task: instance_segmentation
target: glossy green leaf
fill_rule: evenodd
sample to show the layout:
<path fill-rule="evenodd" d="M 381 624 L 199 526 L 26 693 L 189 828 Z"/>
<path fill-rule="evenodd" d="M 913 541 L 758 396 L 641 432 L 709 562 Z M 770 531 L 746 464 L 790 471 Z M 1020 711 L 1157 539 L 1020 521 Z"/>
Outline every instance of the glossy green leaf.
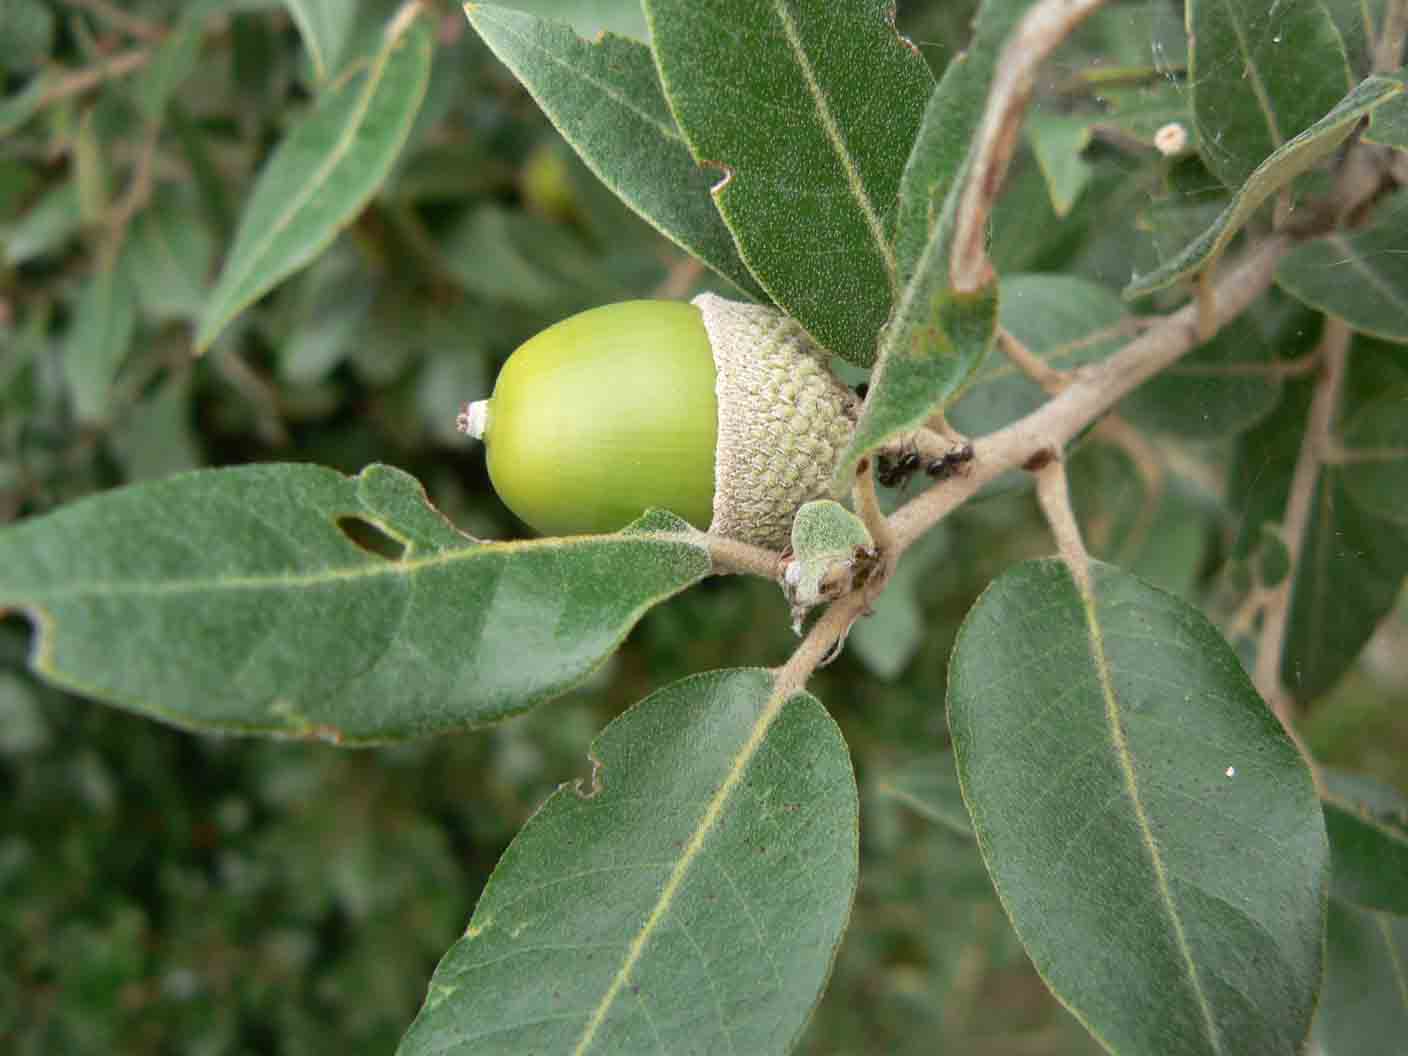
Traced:
<path fill-rule="evenodd" d="M 1400 383 L 1385 388 L 1352 414 L 1345 423 L 1342 431 L 1345 459 L 1339 470 L 1349 497 L 1364 511 L 1408 528 L 1408 383 Z"/>
<path fill-rule="evenodd" d="M 1119 296 L 1101 285 L 1075 276 L 1048 274 L 1004 276 L 1000 284 L 999 323 L 1035 357 L 1057 370 L 1069 370 L 1104 359 L 1129 339 L 1119 329 L 1128 318 Z M 1034 410 L 1048 398 L 1040 386 L 1007 357 L 1000 342 L 946 411 L 949 423 L 965 435 L 983 435 L 1010 424 Z"/>
<path fill-rule="evenodd" d="M 945 400 L 984 358 L 995 340 L 999 299 L 998 284 L 994 282 L 972 294 L 960 294 L 944 288 L 922 306 L 903 302 L 897 317 L 886 330 L 882 358 L 872 377 L 871 388 L 854 433 L 839 460 L 832 487 L 841 494 L 848 489 L 860 459 L 885 442 L 917 429 L 942 407 Z M 903 344 L 891 335 L 907 334 Z"/>
<path fill-rule="evenodd" d="M 599 666 L 647 608 L 700 579 L 710 568 L 706 551 L 678 536 L 686 527 L 672 516 L 652 516 L 615 535 L 517 543 L 480 543 L 455 530 L 428 505 L 417 481 L 398 470 L 373 465 L 353 479 L 312 465 L 266 465 L 207 471 L 101 494 L 0 531 L 0 607 L 27 611 L 38 635 L 31 665 L 55 684 L 189 728 L 324 738 L 343 743 L 401 738 L 487 724 L 561 693 Z"/>
<path fill-rule="evenodd" d="M 262 170 L 245 207 L 237 235 L 198 328 L 195 343 L 199 352 L 207 348 L 235 315 L 320 253 L 344 225 L 352 220 L 380 186 L 410 129 L 429 79 L 432 41 L 428 17 L 416 17 L 397 38 L 387 41 L 368 69 L 322 96 L 314 112 L 287 135 Z"/>
<path fill-rule="evenodd" d="M 765 301 L 764 293 L 745 265 L 709 193 L 710 175 L 696 165 L 667 105 L 649 49 L 645 45 L 608 34 L 590 43 L 565 26 L 501 7 L 467 3 L 465 10 L 470 22 L 496 54 L 520 80 L 592 171 L 638 214 L 672 240 L 752 296 Z"/>
<path fill-rule="evenodd" d="M 1131 299 L 1167 287 L 1182 278 L 1212 266 L 1234 236 L 1269 196 L 1333 152 L 1354 129 L 1360 119 L 1405 90 L 1405 83 L 1402 77 L 1371 76 L 1359 85 L 1319 120 L 1276 150 L 1251 173 L 1213 224 L 1181 252 L 1156 270 L 1137 277 L 1125 288 L 1124 297 Z"/>
<path fill-rule="evenodd" d="M 934 84 L 919 50 L 896 34 L 891 4 L 878 0 L 644 0 L 655 53 L 668 101 L 697 161 L 716 170 L 715 200 L 748 266 L 770 296 L 828 350 L 862 366 L 876 360 L 876 340 L 889 315 L 899 278 L 892 240 L 900 173 Z"/>
<path fill-rule="evenodd" d="M 1023 563 L 994 581 L 967 617 L 955 645 L 949 681 L 949 716 L 962 787 L 983 854 L 1005 907 L 1044 981 L 1111 1052 L 1182 1054 L 1299 1052 L 1309 1028 L 1320 978 L 1329 847 L 1310 772 L 1219 633 L 1197 610 L 1111 566 L 1091 564 L 1089 591 L 1081 590 L 1063 561 Z"/>
<path fill-rule="evenodd" d="M 312 63 L 316 77 L 321 81 L 337 70 L 338 61 L 355 22 L 356 6 L 340 0 L 284 0 L 284 5 L 297 26 Z"/>
<path fill-rule="evenodd" d="M 1394 148 L 1401 151 L 1408 151 L 1408 95 L 1401 95 L 1374 111 L 1369 126 L 1362 135 L 1366 141 Z"/>
<path fill-rule="evenodd" d="M 1188 0 L 1189 65 L 1188 88 L 1203 157 L 1210 170 L 1230 188 L 1240 188 L 1267 158 L 1321 118 L 1354 85 L 1339 32 L 1320 0 L 1284 0 L 1271 4 L 1240 3 L 1235 0 Z"/>
<path fill-rule="evenodd" d="M 919 758 L 881 772 L 875 782 L 876 792 L 904 804 L 922 817 L 962 837 L 973 838 L 972 824 L 961 792 L 953 752 L 942 752 Z"/>
<path fill-rule="evenodd" d="M 1272 411 L 1280 398 L 1281 379 L 1276 370 L 1277 349 L 1252 319 L 1245 315 L 1235 318 L 1211 340 L 1140 386 L 1118 406 L 1121 413 L 1137 424 L 1156 431 L 1184 437 L 1217 439 L 1248 429 Z"/>
<path fill-rule="evenodd" d="M 64 374 L 77 420 L 86 424 L 99 424 L 108 418 L 114 381 L 131 348 L 137 322 L 136 303 L 125 259 L 109 261 L 88 279 L 79 298 L 76 313 L 66 336 L 63 355 Z"/>
<path fill-rule="evenodd" d="M 591 782 L 560 788 L 520 832 L 496 867 L 463 938 L 446 954 L 430 983 L 426 1003 L 399 1048 L 400 1056 L 547 1053 L 733 1052 L 761 1056 L 789 1051 L 821 993 L 849 913 L 858 873 L 857 794 L 846 745 L 827 711 L 809 694 L 780 695 L 767 671 L 745 669 L 697 674 L 654 693 L 609 725 L 593 745 Z"/>
<path fill-rule="evenodd" d="M 1329 905 L 1326 978 L 1315 1023 L 1314 1038 L 1324 1056 L 1359 1056 L 1371 1053 L 1390 1053 L 1399 1049 L 1408 1033 L 1408 919 L 1369 912 L 1332 898 Z"/>
<path fill-rule="evenodd" d="M 899 274 L 906 280 L 912 275 L 931 240 L 947 198 L 958 186 L 958 177 L 979 124 L 1001 47 L 1033 0 L 984 0 L 978 10 L 973 38 L 968 47 L 948 64 L 928 103 L 902 175 L 895 240 Z"/>
<path fill-rule="evenodd" d="M 1362 908 L 1408 916 L 1408 799 L 1391 787 L 1364 776 L 1327 771 L 1323 774 L 1326 788 L 1321 798 L 1333 861 L 1333 896 Z"/>
<path fill-rule="evenodd" d="M 1375 210 L 1370 225 L 1302 243 L 1280 260 L 1276 272 L 1277 283 L 1307 304 L 1341 318 L 1358 331 L 1392 341 L 1408 343 L 1408 190 L 1400 190 Z"/>

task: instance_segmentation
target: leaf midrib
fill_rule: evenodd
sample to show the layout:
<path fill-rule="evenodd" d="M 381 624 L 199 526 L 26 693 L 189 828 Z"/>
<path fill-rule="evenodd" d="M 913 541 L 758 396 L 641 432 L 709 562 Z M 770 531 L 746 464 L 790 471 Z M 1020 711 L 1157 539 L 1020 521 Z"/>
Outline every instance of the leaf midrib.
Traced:
<path fill-rule="evenodd" d="M 695 546 L 699 545 L 686 539 L 663 535 L 599 536 L 594 538 L 535 540 L 483 543 L 434 553 L 425 557 L 394 560 L 381 559 L 354 566 L 342 566 L 309 573 L 280 573 L 125 583 L 85 581 L 81 586 L 40 591 L 9 591 L 0 583 L 0 611 L 7 605 L 82 599 L 92 597 L 161 596 L 224 591 L 311 588 L 385 576 L 410 576 L 427 569 L 460 561 L 532 549 L 562 550 L 578 546 L 589 546 L 608 541 Z"/>
<path fill-rule="evenodd" d="M 1146 811 L 1122 722 L 1121 710 L 1105 650 L 1094 590 L 1089 577 L 1071 567 L 1072 579 L 1079 591 L 1087 622 L 1087 639 L 1105 706 L 1106 724 L 1127 795 L 1133 808 L 1136 824 L 1155 877 L 1158 900 L 1170 922 L 1179 954 L 1183 960 L 1188 981 L 1204 1024 L 1206 1035 L 1214 1053 L 1223 1053 L 1222 1043 L 1211 1006 L 1202 984 L 1180 913 L 1174 901 L 1165 864 Z"/>
<path fill-rule="evenodd" d="M 1321 798 L 1324 804 L 1337 808 L 1359 823 L 1373 829 L 1387 840 L 1392 843 L 1408 848 L 1408 831 L 1383 821 L 1367 810 L 1363 805 L 1343 797 L 1331 794 L 1323 794 Z"/>
<path fill-rule="evenodd" d="M 1263 114 L 1273 146 L 1273 150 L 1278 149 L 1285 143 L 1267 89 L 1252 55 L 1237 16 L 1238 12 L 1229 0 L 1220 0 L 1231 25 L 1244 61 L 1244 68 L 1259 106 Z"/>
<path fill-rule="evenodd" d="M 249 263 L 240 279 L 229 284 L 233 291 L 247 286 L 249 275 L 260 273 L 259 264 L 275 242 L 284 234 L 305 204 L 323 188 L 331 171 L 339 164 L 351 149 L 376 89 L 380 85 L 391 57 L 397 47 L 402 46 L 411 38 L 408 31 L 383 47 L 367 76 L 352 112 L 331 152 L 306 185 L 295 194 L 285 209 L 269 227 L 264 237 L 247 252 L 238 256 Z M 219 321 L 218 327 L 212 327 L 208 332 L 214 334 L 249 303 L 247 291 L 233 301 Z"/>
<path fill-rule="evenodd" d="M 719 819 L 774 722 L 791 696 L 783 693 L 775 683 L 766 703 L 756 719 L 749 737 L 735 755 L 725 778 L 708 804 L 648 916 L 628 948 L 621 965 L 587 1023 L 573 1051 L 573 1056 L 583 1056 L 591 1047 L 597 1033 L 643 953 L 652 935 L 667 916 L 676 896 L 708 837 L 717 826 Z"/>
<path fill-rule="evenodd" d="M 884 225 L 870 197 L 858 168 L 809 60 L 798 30 L 784 0 L 774 0 L 773 9 L 817 112 L 819 123 L 841 167 L 885 270 L 890 286 L 894 287 L 897 281 L 898 267 L 894 251 L 885 232 Z"/>
<path fill-rule="evenodd" d="M 466 4 L 467 9 L 473 10 L 480 20 L 496 25 L 507 35 L 517 40 L 526 48 L 564 70 L 573 78 L 591 86 L 624 110 L 638 117 L 640 121 L 654 127 L 662 137 L 687 148 L 687 144 L 677 128 L 669 125 L 635 105 L 630 99 L 617 92 L 609 82 L 600 81 L 568 63 L 528 36 L 516 30 L 503 21 L 496 21 L 490 13 L 493 9 L 492 5 Z M 598 51 L 603 45 L 582 40 L 585 47 Z"/>
<path fill-rule="evenodd" d="M 1408 299 L 1404 299 L 1390 284 L 1385 283 L 1379 275 L 1369 267 L 1365 259 L 1365 254 L 1360 253 L 1353 241 L 1339 234 L 1329 236 L 1328 241 L 1345 254 L 1345 259 L 1339 263 L 1348 263 L 1354 271 L 1363 276 L 1373 288 L 1408 319 Z"/>

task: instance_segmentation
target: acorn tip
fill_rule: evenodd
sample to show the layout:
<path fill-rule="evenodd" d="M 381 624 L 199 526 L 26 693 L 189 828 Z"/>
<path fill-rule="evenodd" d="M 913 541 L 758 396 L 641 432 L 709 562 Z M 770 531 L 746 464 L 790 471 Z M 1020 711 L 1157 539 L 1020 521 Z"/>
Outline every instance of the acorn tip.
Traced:
<path fill-rule="evenodd" d="M 482 440 L 486 431 L 488 422 L 489 400 L 481 400 L 467 403 L 457 418 L 457 430 L 474 438 Z"/>

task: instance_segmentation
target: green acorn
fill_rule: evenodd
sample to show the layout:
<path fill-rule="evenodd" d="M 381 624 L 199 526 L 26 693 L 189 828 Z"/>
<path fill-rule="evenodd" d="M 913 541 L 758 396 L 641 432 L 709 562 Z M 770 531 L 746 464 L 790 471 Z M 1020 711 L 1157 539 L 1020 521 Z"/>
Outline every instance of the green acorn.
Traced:
<path fill-rule="evenodd" d="M 550 535 L 616 531 L 653 506 L 670 510 L 701 529 L 778 550 L 787 544 L 793 515 L 803 503 L 826 492 L 838 458 L 854 427 L 858 400 L 832 375 L 798 324 L 772 309 L 702 294 L 692 302 L 630 301 L 589 310 L 551 326 L 517 348 L 500 373 L 491 399 L 469 404 L 459 418 L 459 429 L 486 442 L 489 474 L 503 502 L 535 530 Z"/>

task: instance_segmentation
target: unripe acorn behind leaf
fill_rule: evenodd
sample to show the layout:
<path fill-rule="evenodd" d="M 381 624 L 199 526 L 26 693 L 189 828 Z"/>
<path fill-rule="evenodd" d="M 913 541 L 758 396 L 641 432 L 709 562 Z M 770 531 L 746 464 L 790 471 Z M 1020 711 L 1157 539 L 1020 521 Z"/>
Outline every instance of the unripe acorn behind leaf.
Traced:
<path fill-rule="evenodd" d="M 619 530 L 650 507 L 667 508 L 701 529 L 775 549 L 786 545 L 796 509 L 827 490 L 832 472 L 854 426 L 857 403 L 853 393 L 833 377 L 799 325 L 773 309 L 702 294 L 692 302 L 630 301 L 589 310 L 551 326 L 516 349 L 500 373 L 491 399 L 466 406 L 459 428 L 486 442 L 489 473 L 499 495 L 514 513 L 542 534 L 556 535 Z"/>

